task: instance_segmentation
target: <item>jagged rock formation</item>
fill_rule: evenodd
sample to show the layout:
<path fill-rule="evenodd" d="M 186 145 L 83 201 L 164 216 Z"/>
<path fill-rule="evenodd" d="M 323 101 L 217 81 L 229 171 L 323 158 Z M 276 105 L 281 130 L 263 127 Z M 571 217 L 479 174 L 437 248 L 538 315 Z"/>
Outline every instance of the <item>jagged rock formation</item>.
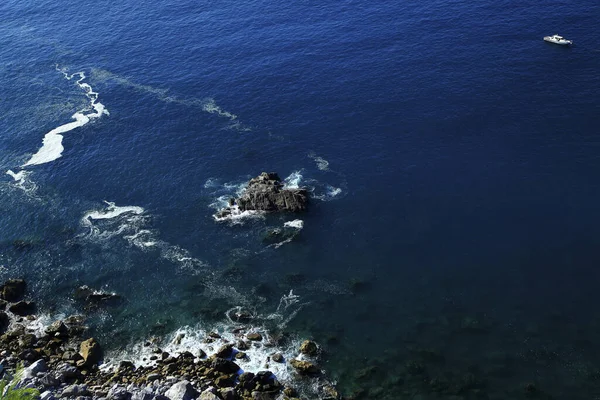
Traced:
<path fill-rule="evenodd" d="M 269 173 L 263 172 L 258 177 L 251 179 L 245 190 L 240 197 L 230 199 L 229 206 L 219 212 L 215 217 L 222 218 L 229 216 L 236 210 L 240 212 L 253 210 L 257 211 L 276 212 L 286 211 L 291 212 L 300 212 L 306 209 L 308 202 L 308 193 L 306 189 L 298 188 L 284 188 L 284 184 L 276 173 Z"/>

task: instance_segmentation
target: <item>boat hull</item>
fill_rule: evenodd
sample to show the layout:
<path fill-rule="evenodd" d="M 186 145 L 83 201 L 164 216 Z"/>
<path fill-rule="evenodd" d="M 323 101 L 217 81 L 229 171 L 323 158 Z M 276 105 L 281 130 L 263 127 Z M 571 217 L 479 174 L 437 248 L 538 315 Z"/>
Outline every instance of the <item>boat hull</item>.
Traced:
<path fill-rule="evenodd" d="M 544 37 L 544 41 L 551 43 L 557 44 L 559 45 L 568 46 L 572 44 L 572 41 L 568 40 L 557 40 L 551 37 Z"/>

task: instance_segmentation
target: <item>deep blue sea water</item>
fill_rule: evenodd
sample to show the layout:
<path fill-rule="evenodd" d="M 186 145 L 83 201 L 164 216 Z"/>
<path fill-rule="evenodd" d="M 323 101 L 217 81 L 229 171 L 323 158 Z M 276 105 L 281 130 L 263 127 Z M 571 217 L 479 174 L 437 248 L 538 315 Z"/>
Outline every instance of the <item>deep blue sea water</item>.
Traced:
<path fill-rule="evenodd" d="M 600 243 L 600 74 L 600 4 L 596 1 L 476 2 L 437 0 L 427 2 L 337 1 L 278 3 L 258 1 L 91 2 L 83 5 L 57 1 L 20 2 L 8 0 L 0 3 L 0 229 L 0 277 L 26 276 L 44 312 L 50 315 L 79 311 L 77 303 L 64 302 L 81 283 L 123 294 L 126 303 L 91 316 L 97 334 L 116 349 L 155 333 L 167 333 L 185 325 L 218 323 L 226 309 L 240 304 L 262 314 L 275 310 L 282 295 L 294 290 L 304 305 L 282 330 L 300 338 L 313 337 L 323 345 L 325 369 L 345 393 L 363 398 L 600 399 L 599 247 Z M 310 209 L 304 214 L 216 222 L 212 216 L 225 199 L 262 171 L 273 171 L 314 191 Z M 21 168 L 40 148 L 45 134 L 72 121 L 75 112 L 94 113 L 82 83 L 88 84 L 108 112 L 64 133 L 62 158 Z M 276 247 L 263 242 L 265 231 L 299 217 L 305 224 L 294 240 Z M 545 43 L 542 37 L 557 32 L 576 42 L 571 49 Z M 20 181 L 2 172 L 22 172 Z"/>

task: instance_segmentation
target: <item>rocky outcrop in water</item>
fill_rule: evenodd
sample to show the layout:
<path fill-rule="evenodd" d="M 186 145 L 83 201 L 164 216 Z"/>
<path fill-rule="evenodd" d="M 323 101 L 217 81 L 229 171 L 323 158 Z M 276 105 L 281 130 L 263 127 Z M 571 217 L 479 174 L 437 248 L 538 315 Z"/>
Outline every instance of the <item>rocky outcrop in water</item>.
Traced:
<path fill-rule="evenodd" d="M 236 211 L 240 212 L 249 211 L 282 212 L 282 211 L 293 212 L 298 212 L 303 211 L 307 208 L 308 200 L 308 193 L 306 189 L 298 188 L 285 188 L 283 183 L 277 173 L 269 173 L 263 172 L 258 177 L 251 179 L 243 193 L 237 198 L 230 199 L 229 206 L 217 213 L 216 218 L 224 218 L 230 215 Z"/>

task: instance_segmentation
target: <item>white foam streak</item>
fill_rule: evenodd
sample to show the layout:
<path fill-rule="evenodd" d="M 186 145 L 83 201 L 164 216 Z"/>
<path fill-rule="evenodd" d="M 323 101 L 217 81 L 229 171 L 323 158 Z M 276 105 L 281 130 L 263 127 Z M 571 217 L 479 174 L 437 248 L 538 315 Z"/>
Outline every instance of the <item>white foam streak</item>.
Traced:
<path fill-rule="evenodd" d="M 64 150 L 62 143 L 63 138 L 62 134 L 85 125 L 93 119 L 98 118 L 105 114 L 110 114 L 103 104 L 98 102 L 98 93 L 93 91 L 92 87 L 88 84 L 83 82 L 86 77 L 85 72 L 78 72 L 69 76 L 64 70 L 60 70 L 66 79 L 70 80 L 76 76 L 80 76 L 76 82 L 79 87 L 83 89 L 90 102 L 88 106 L 81 110 L 75 113 L 72 117 L 76 121 L 65 124 L 53 129 L 44 136 L 42 146 L 22 167 L 47 163 L 55 160 L 61 157 Z"/>
<path fill-rule="evenodd" d="M 237 115 L 231 113 L 222 109 L 216 103 L 214 99 L 210 98 L 205 101 L 202 107 L 203 111 L 213 114 L 216 114 L 222 117 L 224 117 L 228 118 L 232 121 L 238 119 Z"/>
<path fill-rule="evenodd" d="M 81 225 L 89 231 L 85 234 L 78 237 L 95 242 L 104 242 L 114 237 L 122 237 L 129 245 L 134 246 L 143 251 L 154 249 L 160 251 L 160 256 L 178 266 L 182 270 L 194 273 L 205 272 L 207 265 L 200 260 L 190 255 L 188 251 L 178 246 L 170 244 L 158 238 L 157 233 L 147 228 L 150 217 L 144 208 L 137 206 L 116 206 L 114 202 L 105 201 L 107 206 L 103 209 L 87 211 L 81 219 Z"/>
<path fill-rule="evenodd" d="M 252 210 L 240 211 L 238 204 L 229 207 L 231 213 L 227 215 L 220 217 L 218 213 L 213 215 L 213 218 L 218 222 L 228 222 L 233 225 L 239 225 L 244 223 L 248 219 L 265 219 L 265 211 Z"/>
<path fill-rule="evenodd" d="M 114 202 L 104 201 L 109 206 L 104 210 L 99 210 L 91 211 L 85 214 L 83 218 L 85 220 L 90 220 L 111 219 L 123 214 L 127 213 L 131 213 L 139 215 L 144 213 L 145 210 L 141 207 L 135 206 L 124 206 L 122 207 L 116 206 Z"/>
<path fill-rule="evenodd" d="M 168 94 L 169 89 L 156 88 L 152 86 L 139 84 L 128 79 L 105 70 L 97 69 L 93 69 L 92 72 L 97 79 L 111 80 L 121 85 L 129 87 L 139 91 L 149 93 L 155 96 L 160 100 L 167 103 L 173 103 L 191 107 L 198 107 L 203 111 L 208 113 L 217 115 L 220 117 L 228 119 L 230 123 L 227 129 L 242 131 L 251 131 L 251 128 L 244 125 L 238 120 L 238 116 L 221 108 L 213 98 L 200 99 L 198 98 L 182 98 L 175 95 Z"/>

